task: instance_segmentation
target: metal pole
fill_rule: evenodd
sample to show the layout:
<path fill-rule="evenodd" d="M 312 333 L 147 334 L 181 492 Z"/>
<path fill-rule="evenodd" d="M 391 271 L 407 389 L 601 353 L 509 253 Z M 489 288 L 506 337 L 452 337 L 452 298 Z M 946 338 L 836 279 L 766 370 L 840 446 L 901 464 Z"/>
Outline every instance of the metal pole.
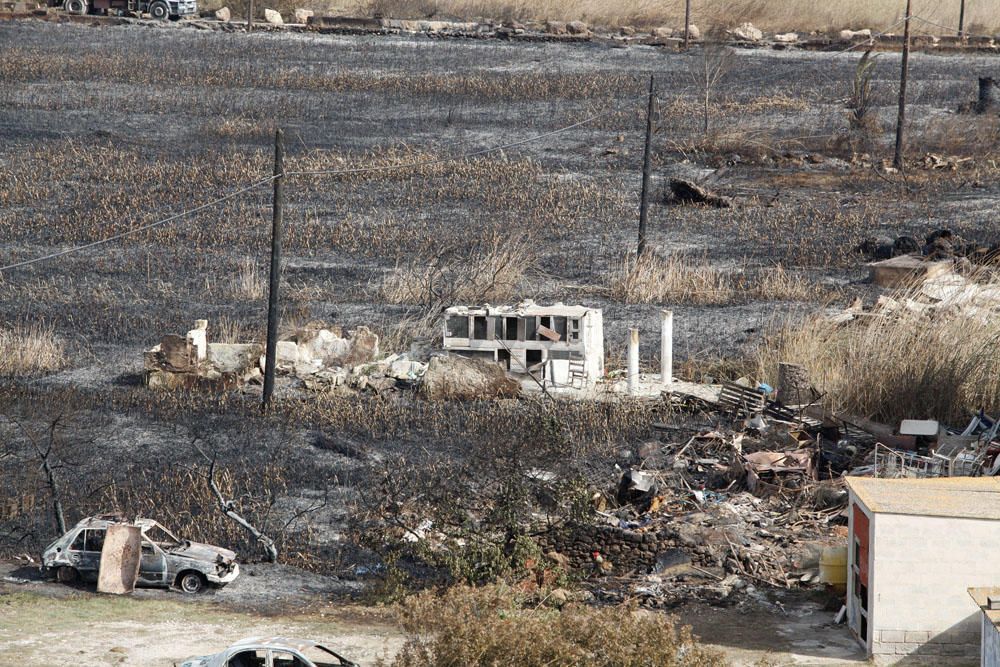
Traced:
<path fill-rule="evenodd" d="M 893 165 L 898 171 L 903 171 L 904 126 L 905 120 L 905 100 L 908 71 L 908 67 L 910 40 L 911 0 L 907 0 L 904 33 L 904 40 L 902 54 L 901 74 L 899 94 L 895 148 Z"/>
<path fill-rule="evenodd" d="M 276 363 L 276 351 L 278 332 L 278 307 L 284 198 L 284 171 L 283 167 L 284 147 L 282 129 L 277 129 L 275 135 L 275 141 L 273 193 L 273 210 L 268 312 L 262 411 L 266 411 L 270 405 L 273 392 Z"/>
<path fill-rule="evenodd" d="M 691 6 L 691 0 L 686 0 L 685 5 L 685 14 L 684 37 L 684 48 L 686 51 L 689 47 L 690 36 Z"/>
<path fill-rule="evenodd" d="M 247 31 L 248 33 L 252 32 L 253 26 L 254 5 L 253 0 L 248 0 L 247 25 Z"/>
<path fill-rule="evenodd" d="M 637 255 L 640 256 L 645 252 L 647 243 L 646 234 L 648 210 L 649 185 L 651 166 L 651 146 L 653 125 L 654 87 L 654 78 L 651 74 L 650 78 L 648 99 L 646 128 L 643 163 L 638 238 Z"/>
<path fill-rule="evenodd" d="M 661 312 L 661 382 L 665 388 L 669 388 L 672 383 L 673 370 L 672 347 L 673 319 L 673 312 L 665 309 Z"/>
<path fill-rule="evenodd" d="M 630 395 L 634 395 L 638 394 L 639 367 L 639 331 L 636 327 L 629 330 L 629 339 L 627 360 L 628 364 L 627 379 L 628 391 Z"/>
<path fill-rule="evenodd" d="M 964 38 L 965 3 L 965 0 L 960 0 L 960 8 L 958 30 L 958 34 L 959 38 Z"/>

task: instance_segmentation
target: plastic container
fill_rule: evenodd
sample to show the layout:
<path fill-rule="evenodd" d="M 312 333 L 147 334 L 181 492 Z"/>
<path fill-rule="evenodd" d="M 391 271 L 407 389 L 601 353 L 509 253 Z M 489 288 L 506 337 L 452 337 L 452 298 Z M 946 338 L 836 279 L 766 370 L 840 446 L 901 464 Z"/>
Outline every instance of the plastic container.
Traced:
<path fill-rule="evenodd" d="M 835 585 L 845 585 L 847 581 L 847 575 L 848 553 L 847 546 L 831 546 L 824 548 L 820 560 L 820 565 L 819 578 L 820 582 Z"/>

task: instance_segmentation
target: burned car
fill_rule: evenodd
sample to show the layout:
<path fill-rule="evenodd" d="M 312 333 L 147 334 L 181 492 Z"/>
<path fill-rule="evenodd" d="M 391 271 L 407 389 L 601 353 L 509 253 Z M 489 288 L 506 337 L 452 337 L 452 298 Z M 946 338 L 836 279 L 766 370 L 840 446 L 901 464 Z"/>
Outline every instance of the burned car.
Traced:
<path fill-rule="evenodd" d="M 253 638 L 245 639 L 216 654 L 190 658 L 181 663 L 180 667 L 360 667 L 355 663 L 341 656 L 332 650 L 314 641 L 276 637 L 271 638 Z"/>
<path fill-rule="evenodd" d="M 116 524 L 125 524 L 138 528 L 141 540 L 138 573 L 135 585 L 147 587 L 177 587 L 187 593 L 197 593 L 206 589 L 208 585 L 222 586 L 234 580 L 240 574 L 235 552 L 219 547 L 180 539 L 156 521 L 140 517 L 130 522 L 116 516 L 106 515 L 83 519 L 65 534 L 47 546 L 42 555 L 42 571 L 46 574 L 54 574 L 60 581 L 69 582 L 77 580 L 97 581 L 106 534 L 109 527 Z"/>

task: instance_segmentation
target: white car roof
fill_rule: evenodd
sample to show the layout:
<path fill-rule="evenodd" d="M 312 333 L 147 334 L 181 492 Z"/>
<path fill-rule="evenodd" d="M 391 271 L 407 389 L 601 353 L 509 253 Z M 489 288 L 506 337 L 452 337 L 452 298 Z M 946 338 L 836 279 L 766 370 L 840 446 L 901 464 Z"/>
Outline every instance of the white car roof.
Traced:
<path fill-rule="evenodd" d="M 229 647 L 231 649 L 248 649 L 252 648 L 269 649 L 293 649 L 301 652 L 309 648 L 322 645 L 315 641 L 283 637 L 251 637 L 239 641 Z"/>

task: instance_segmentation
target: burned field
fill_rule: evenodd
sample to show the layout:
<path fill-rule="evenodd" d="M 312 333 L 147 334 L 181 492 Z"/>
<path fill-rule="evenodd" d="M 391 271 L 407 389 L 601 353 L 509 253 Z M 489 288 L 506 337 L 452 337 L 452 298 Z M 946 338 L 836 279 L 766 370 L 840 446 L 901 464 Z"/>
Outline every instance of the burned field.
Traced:
<path fill-rule="evenodd" d="M 440 345 L 441 313 L 447 306 L 562 301 L 603 309 L 607 370 L 623 368 L 628 328 L 640 329 L 643 369 L 658 368 L 660 309 L 675 312 L 675 376 L 690 381 L 775 380 L 777 361 L 805 362 L 807 344 L 787 334 L 827 306 L 842 309 L 859 297 L 868 307 L 883 291 L 865 281 L 878 238 L 922 237 L 940 227 L 988 248 L 1000 240 L 994 208 L 1000 128 L 997 116 L 954 113 L 975 96 L 977 76 L 996 67 L 991 56 L 915 54 L 911 67 L 906 179 L 888 169 L 899 56 L 876 56 L 862 122 L 847 109 L 859 71 L 857 54 L 701 48 L 683 54 L 654 47 L 294 34 L 211 34 L 195 30 L 69 25 L 25 21 L 0 23 L 0 264 L 13 265 L 160 222 L 176 212 L 225 198 L 189 216 L 64 256 L 5 270 L 0 281 L 3 447 L 0 451 L 0 555 L 37 554 L 55 535 L 58 512 L 68 521 L 110 510 L 167 520 L 188 538 L 228 546 L 249 562 L 267 556 L 255 537 L 223 515 L 209 480 L 240 514 L 275 540 L 279 562 L 332 577 L 324 595 L 393 598 L 423 585 L 526 576 L 550 587 L 550 571 L 564 568 L 597 603 L 641 598 L 651 608 L 673 608 L 695 598 L 721 605 L 753 597 L 754 590 L 814 585 L 821 547 L 842 538 L 838 487 L 792 480 L 790 491 L 763 499 L 746 491 L 745 455 L 787 447 L 795 429 L 761 429 L 731 415 L 666 400 L 573 401 L 543 397 L 468 401 L 429 400 L 403 382 L 356 391 L 310 391 L 287 379 L 279 384 L 274 409 L 260 415 L 260 387 L 156 391 L 142 385 L 143 351 L 203 318 L 214 342 L 263 341 L 266 312 L 273 134 L 282 128 L 287 146 L 282 332 L 316 322 L 377 333 L 380 352 L 425 354 Z M 998 406 L 994 385 L 917 415 L 887 392 L 851 393 L 867 366 L 827 354 L 813 378 L 842 405 L 886 421 L 909 416 L 958 421 L 966 407 Z M 656 254 L 635 258 L 646 91 L 655 74 L 658 99 L 648 240 Z M 701 183 L 733 202 L 729 208 L 680 204 L 667 197 L 671 177 Z M 658 470 L 657 494 L 631 496 L 618 479 L 629 468 Z M 817 478 L 833 477 L 863 461 L 821 455 L 806 465 Z M 614 569 L 604 572 L 592 553 L 603 545 Z M 652 583 L 628 576 L 653 569 L 662 578 Z M 717 67 L 722 77 L 706 87 L 706 70 Z"/>

